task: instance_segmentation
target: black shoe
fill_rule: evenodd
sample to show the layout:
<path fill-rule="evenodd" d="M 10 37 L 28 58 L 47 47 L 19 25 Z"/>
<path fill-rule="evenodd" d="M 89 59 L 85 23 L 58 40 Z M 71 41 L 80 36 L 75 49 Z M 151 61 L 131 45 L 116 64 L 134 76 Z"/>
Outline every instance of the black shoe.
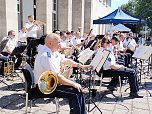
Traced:
<path fill-rule="evenodd" d="M 116 89 L 116 88 L 112 86 L 108 86 L 107 89 L 109 89 L 111 91 L 115 91 Z"/>
<path fill-rule="evenodd" d="M 130 93 L 130 96 L 128 97 L 137 98 L 143 98 L 143 96 L 140 96 L 136 93 Z"/>

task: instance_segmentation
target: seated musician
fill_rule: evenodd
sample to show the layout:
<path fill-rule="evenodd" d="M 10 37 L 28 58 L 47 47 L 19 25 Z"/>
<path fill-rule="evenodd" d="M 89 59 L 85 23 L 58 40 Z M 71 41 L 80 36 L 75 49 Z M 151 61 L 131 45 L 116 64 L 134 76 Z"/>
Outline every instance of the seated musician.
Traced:
<path fill-rule="evenodd" d="M 111 52 L 107 59 L 104 65 L 103 66 L 103 76 L 105 77 L 107 77 L 105 76 L 110 77 L 108 76 L 113 77 L 108 87 L 108 89 L 112 91 L 116 89 L 115 88 L 119 82 L 119 80 L 118 76 L 124 77 L 128 77 L 129 81 L 130 89 L 130 97 L 135 98 L 142 98 L 142 96 L 139 96 L 137 92 L 139 91 L 138 83 L 137 80 L 137 76 L 135 70 L 125 67 L 122 65 L 117 64 L 116 61 L 115 57 Z M 103 38 L 102 40 L 102 44 L 101 44 L 103 48 L 108 49 L 110 46 L 110 41 L 107 39 Z"/>
<path fill-rule="evenodd" d="M 126 38 L 125 39 L 123 43 L 125 48 L 126 48 L 126 53 L 130 53 L 131 55 L 131 57 L 134 53 L 135 49 L 137 45 L 136 41 L 133 39 L 133 33 L 131 31 L 129 34 L 128 32 L 128 37 Z"/>
<path fill-rule="evenodd" d="M 18 42 L 16 38 L 15 37 L 15 31 L 14 30 L 10 30 L 8 33 L 8 36 L 4 37 L 2 40 L 8 39 L 8 41 L 5 46 L 1 53 L 2 55 L 6 56 L 10 55 L 18 44 Z M 18 69 L 22 62 L 22 58 L 21 54 L 17 55 L 16 54 L 17 61 L 18 62 L 16 62 L 14 67 L 16 68 L 14 69 Z M 15 62 L 15 59 L 12 60 Z"/>
<path fill-rule="evenodd" d="M 71 66 L 75 67 L 79 67 L 84 69 L 89 68 L 90 68 L 90 65 L 82 65 L 78 63 L 73 61 L 74 60 L 64 58 L 58 51 L 61 45 L 60 43 L 61 41 L 60 36 L 54 33 L 50 33 L 52 34 L 47 35 L 45 39 L 45 45 L 39 45 L 38 48 L 38 54 L 36 57 L 34 65 L 34 80 L 35 84 L 38 84 L 38 80 L 41 74 L 46 71 L 49 70 L 50 70 L 56 73 L 58 78 L 59 83 L 56 89 L 53 93 L 50 94 L 50 97 L 67 98 L 68 98 L 70 107 L 70 113 L 73 114 L 86 114 L 85 100 L 83 95 L 82 88 L 80 84 L 74 82 L 67 79 L 63 76 L 60 73 L 60 65 L 61 63 L 73 65 Z M 43 95 L 38 88 L 38 86 L 36 86 L 36 93 L 40 95 Z"/>
<path fill-rule="evenodd" d="M 118 49 L 119 53 L 123 56 L 124 56 L 125 65 L 126 67 L 130 67 L 131 65 L 131 54 L 126 52 L 127 48 L 124 48 L 124 47 L 123 43 L 125 39 L 124 34 L 120 34 L 119 37 L 120 43 L 119 41 Z"/>
<path fill-rule="evenodd" d="M 72 36 L 70 41 L 72 46 L 80 51 L 82 46 L 85 44 L 86 40 L 83 39 L 83 42 L 82 39 L 80 32 L 76 32 L 75 36 Z"/>
<path fill-rule="evenodd" d="M 70 56 L 70 51 L 72 54 L 73 51 L 71 46 L 70 48 L 71 43 L 70 45 L 70 40 L 67 39 L 67 37 L 66 32 L 62 31 L 60 32 L 61 44 L 61 50 L 60 48 L 61 52 L 62 53 L 66 55 L 64 56 Z"/>

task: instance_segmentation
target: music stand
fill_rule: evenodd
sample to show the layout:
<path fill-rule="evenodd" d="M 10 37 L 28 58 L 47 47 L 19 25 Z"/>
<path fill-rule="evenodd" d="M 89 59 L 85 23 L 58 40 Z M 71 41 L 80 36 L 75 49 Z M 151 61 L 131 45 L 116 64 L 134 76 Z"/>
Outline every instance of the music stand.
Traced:
<path fill-rule="evenodd" d="M 11 54 L 10 55 L 10 56 L 19 55 L 22 53 L 23 53 L 27 46 L 25 45 L 22 45 L 15 47 Z"/>
<path fill-rule="evenodd" d="M 36 47 L 40 44 L 40 39 L 31 39 L 27 46 L 27 52 L 29 52 L 28 55 L 29 53 L 28 57 L 29 55 L 29 63 L 31 66 L 32 67 L 33 67 L 32 60 L 34 57 L 32 55 L 34 50 L 35 51 L 36 51 Z M 29 49 L 30 51 L 31 52 L 28 51 Z"/>
<path fill-rule="evenodd" d="M 99 48 L 95 56 L 91 62 L 90 65 L 93 67 L 90 71 L 89 87 L 89 97 L 88 101 L 89 99 L 88 108 L 88 112 L 90 112 L 94 109 L 97 108 L 100 112 L 102 114 L 102 111 L 100 109 L 93 100 L 91 96 L 91 86 L 90 82 L 91 84 L 91 79 L 92 75 L 91 70 L 95 70 L 99 73 L 106 60 L 110 53 L 110 51 L 108 50 L 106 50 L 101 47 L 102 48 Z M 91 101 L 94 105 L 94 106 L 90 111 L 90 107 Z M 92 91 L 93 93 L 93 88 Z"/>
<path fill-rule="evenodd" d="M 139 70 L 140 68 L 139 81 L 138 79 L 139 85 L 139 86 L 145 89 L 150 95 L 151 97 L 152 95 L 151 94 L 143 84 L 142 85 L 141 79 L 141 75 L 147 73 L 148 74 L 149 73 L 150 75 L 149 68 L 150 62 L 150 58 L 152 54 L 152 50 L 151 52 L 152 48 L 151 46 L 144 46 L 142 45 L 140 46 L 136 49 L 134 54 L 133 55 L 134 58 L 139 59 L 140 64 L 139 62 L 140 67 Z M 145 61 L 143 60 L 148 61 L 148 65 L 145 65 L 143 66 L 143 61 Z M 148 71 L 145 72 L 144 70 L 143 72 L 143 68 L 146 69 L 144 68 L 148 67 Z M 137 66 L 137 63 L 136 64 Z"/>
<path fill-rule="evenodd" d="M 40 39 L 31 39 L 27 46 L 27 49 L 36 48 L 40 43 Z"/>

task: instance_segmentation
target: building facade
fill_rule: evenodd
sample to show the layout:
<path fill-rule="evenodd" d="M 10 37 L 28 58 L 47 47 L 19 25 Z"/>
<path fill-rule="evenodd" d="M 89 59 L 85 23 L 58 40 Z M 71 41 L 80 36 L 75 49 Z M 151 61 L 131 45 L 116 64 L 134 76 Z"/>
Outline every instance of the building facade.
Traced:
<path fill-rule="evenodd" d="M 109 26 L 107 25 L 93 25 L 93 20 L 104 16 L 109 13 L 110 13 L 111 1 L 112 0 L 1 0 L 0 6 L 0 10 L 1 22 L 5 22 L 0 24 L 0 37 L 6 36 L 8 31 L 12 29 L 16 31 L 20 30 L 24 25 L 27 20 L 28 15 L 33 15 L 35 16 L 35 20 L 40 20 L 45 23 L 46 23 L 43 29 L 43 33 L 41 30 L 40 34 L 50 33 L 54 30 L 57 29 L 67 31 L 72 31 L 70 30 L 78 31 L 78 27 L 83 35 L 83 33 L 88 33 L 91 28 L 93 28 L 93 32 L 96 34 L 103 34 L 107 31 Z"/>

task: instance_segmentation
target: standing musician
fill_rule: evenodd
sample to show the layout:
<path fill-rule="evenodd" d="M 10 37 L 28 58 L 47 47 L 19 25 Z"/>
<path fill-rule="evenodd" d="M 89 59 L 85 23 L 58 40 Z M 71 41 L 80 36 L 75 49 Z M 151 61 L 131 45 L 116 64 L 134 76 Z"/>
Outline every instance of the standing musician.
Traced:
<path fill-rule="evenodd" d="M 6 56 L 10 55 L 18 44 L 18 41 L 15 37 L 15 31 L 13 30 L 11 30 L 8 32 L 8 36 L 5 37 L 1 40 L 3 41 L 4 40 L 8 40 L 8 41 L 5 46 L 1 53 L 2 55 Z M 22 58 L 21 54 L 17 55 L 16 54 L 17 61 L 18 62 L 16 62 L 14 67 L 16 68 L 14 69 L 18 69 L 22 62 Z M 14 59 L 13 61 L 15 61 Z"/>
<path fill-rule="evenodd" d="M 38 25 L 37 21 L 35 19 L 34 21 L 34 16 L 33 15 L 29 15 L 28 18 L 28 22 L 26 22 L 24 27 L 26 28 L 26 33 L 27 31 L 26 35 L 27 33 L 27 46 L 30 42 L 30 40 L 38 38 L 37 37 L 37 32 L 40 28 Z M 35 56 L 36 54 L 36 48 L 30 49 L 32 48 L 27 48 L 27 55 L 29 58 Z M 27 63 L 32 64 L 30 62 L 32 61 L 29 59 L 28 58 Z"/>
<path fill-rule="evenodd" d="M 130 89 L 130 97 L 135 98 L 141 98 L 144 96 L 139 96 L 137 92 L 139 91 L 138 83 L 137 80 L 137 76 L 135 70 L 128 68 L 122 65 L 117 64 L 116 61 L 115 56 L 111 53 L 110 53 L 104 65 L 103 66 L 103 75 L 104 77 L 108 76 L 113 77 L 108 87 L 108 89 L 112 91 L 115 90 L 116 85 L 119 83 L 119 79 L 118 76 L 124 77 L 128 77 L 129 81 Z M 101 45 L 106 49 L 108 49 L 110 46 L 110 41 L 108 39 L 104 38 L 102 39 L 102 43 Z"/>
<path fill-rule="evenodd" d="M 73 114 L 86 114 L 85 100 L 83 95 L 82 88 L 80 84 L 74 82 L 67 79 L 63 76 L 60 73 L 60 64 L 62 63 L 71 65 L 74 67 L 79 67 L 83 69 L 91 68 L 90 67 L 90 65 L 82 65 L 73 61 L 74 60 L 64 58 L 58 51 L 61 45 L 60 43 L 61 41 L 60 36 L 54 33 L 50 33 L 52 34 L 47 35 L 45 39 L 45 45 L 39 45 L 38 48 L 38 54 L 36 57 L 34 67 L 34 80 L 35 84 L 38 84 L 38 80 L 41 74 L 46 71 L 49 70 L 50 70 L 57 74 L 58 81 L 58 85 L 56 89 L 53 93 L 50 94 L 50 97 L 67 98 L 68 98 L 70 107 L 70 113 Z M 38 88 L 38 86 L 36 86 L 36 91 L 35 93 L 42 95 L 43 95 Z"/>

